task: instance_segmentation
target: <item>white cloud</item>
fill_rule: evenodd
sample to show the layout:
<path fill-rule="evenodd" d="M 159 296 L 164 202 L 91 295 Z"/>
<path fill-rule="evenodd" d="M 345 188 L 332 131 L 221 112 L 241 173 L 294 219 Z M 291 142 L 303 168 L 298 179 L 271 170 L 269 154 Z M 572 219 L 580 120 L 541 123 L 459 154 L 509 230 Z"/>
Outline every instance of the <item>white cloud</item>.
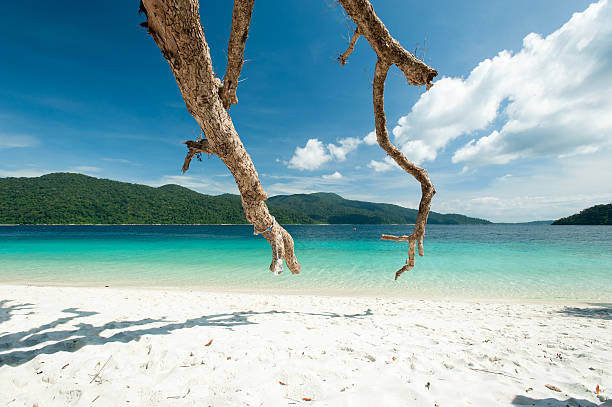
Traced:
<path fill-rule="evenodd" d="M 461 148 L 457 150 L 453 156 L 452 161 L 456 163 L 461 162 L 487 163 L 494 164 L 505 164 L 519 157 L 519 153 L 508 153 L 504 154 L 499 147 L 500 140 L 503 136 L 497 131 L 493 131 L 489 136 L 484 136 L 477 140 L 473 139 Z"/>
<path fill-rule="evenodd" d="M 27 135 L 16 135 L 0 134 L 0 149 L 13 148 L 19 148 L 30 147 L 34 146 L 38 144 L 38 140 L 34 137 Z"/>
<path fill-rule="evenodd" d="M 309 139 L 304 148 L 296 147 L 295 152 L 288 165 L 291 168 L 295 168 L 299 170 L 314 170 L 332 159 L 331 155 L 327 153 L 326 149 L 322 142 L 315 138 L 313 139 Z"/>
<path fill-rule="evenodd" d="M 516 55 L 504 50 L 493 58 L 482 61 L 465 79 L 445 77 L 438 81 L 430 91 L 422 95 L 409 114 L 401 118 L 393 131 L 396 141 L 407 156 L 417 162 L 435 159 L 438 152 L 458 137 L 488 130 L 488 135 L 474 138 L 455 152 L 451 161 L 481 164 L 504 164 L 521 157 L 562 157 L 581 154 L 589 154 L 612 144 L 612 31 L 612 10 L 607 0 L 603 0 L 588 7 L 584 12 L 575 14 L 561 28 L 544 38 L 532 32 L 523 39 L 523 47 Z M 490 127 L 498 128 L 491 132 Z"/>
<path fill-rule="evenodd" d="M 609 174 L 612 174 L 612 162 L 608 154 L 600 152 L 590 156 L 578 156 L 571 159 L 561 161 L 561 165 L 550 166 L 550 162 L 541 162 L 527 168 L 515 168 L 512 173 L 497 177 L 485 186 L 472 189 L 466 186 L 458 189 L 437 188 L 438 192 L 432 204 L 432 210 L 439 212 L 454 212 L 501 222 L 511 222 L 550 219 L 555 219 L 572 214 L 596 204 L 610 203 L 612 199 L 612 190 L 604 187 L 609 184 Z M 554 158 L 543 161 L 558 161 Z"/>
<path fill-rule="evenodd" d="M 401 151 L 405 154 L 406 158 L 418 165 L 422 163 L 427 160 L 434 160 L 437 154 L 435 149 L 421 140 L 410 140 L 401 145 Z"/>
<path fill-rule="evenodd" d="M 366 135 L 363 139 L 364 143 L 368 145 L 373 145 L 377 144 L 377 139 L 376 132 L 374 131 L 372 131 Z"/>
<path fill-rule="evenodd" d="M 340 146 L 333 144 L 328 144 L 328 149 L 333 158 L 338 161 L 345 161 L 347 154 L 353 151 L 362 143 L 361 139 L 354 137 L 347 137 L 339 140 Z"/>
<path fill-rule="evenodd" d="M 599 151 L 599 146 L 587 145 L 578 147 L 573 151 L 569 151 L 568 153 L 562 154 L 559 155 L 558 158 L 565 158 L 574 156 L 579 155 L 590 154 Z"/>
<path fill-rule="evenodd" d="M 343 178 L 342 174 L 337 171 L 336 170 L 333 174 L 323 175 L 322 178 L 326 180 L 338 180 Z"/>
<path fill-rule="evenodd" d="M 338 140 L 339 145 L 329 143 L 326 147 L 322 142 L 315 138 L 309 139 L 304 148 L 297 147 L 293 156 L 289 162 L 287 167 L 303 170 L 316 170 L 324 164 L 332 160 L 341 162 L 346 160 L 346 155 L 355 150 L 363 142 L 360 138 L 352 137 L 349 137 Z"/>
<path fill-rule="evenodd" d="M 370 168 L 374 169 L 375 172 L 385 172 L 394 169 L 400 169 L 400 168 L 390 156 L 386 156 L 383 161 L 379 161 L 371 160 L 367 167 Z"/>

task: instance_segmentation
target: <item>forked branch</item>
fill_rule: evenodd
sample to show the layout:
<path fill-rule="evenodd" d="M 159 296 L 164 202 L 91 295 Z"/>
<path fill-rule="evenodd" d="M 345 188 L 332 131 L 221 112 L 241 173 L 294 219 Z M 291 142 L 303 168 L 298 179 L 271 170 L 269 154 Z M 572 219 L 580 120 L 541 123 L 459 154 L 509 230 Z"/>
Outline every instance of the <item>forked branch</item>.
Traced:
<path fill-rule="evenodd" d="M 372 6 L 368 0 L 338 0 L 348 15 L 356 25 L 359 32 L 368 42 L 379 58 L 386 62 L 390 65 L 395 64 L 404 74 L 409 83 L 416 85 L 424 85 L 431 86 L 431 82 L 437 75 L 437 71 L 429 66 L 402 47 L 397 40 L 392 37 L 383 23 L 376 14 Z"/>
<path fill-rule="evenodd" d="M 428 90 L 432 85 L 432 81 L 438 72 L 424 63 L 402 47 L 390 34 L 375 12 L 368 0 L 338 0 L 347 13 L 355 23 L 360 34 L 366 38 L 377 55 L 373 85 L 373 102 L 377 142 L 390 157 L 403 169 L 414 177 L 421 185 L 422 195 L 413 233 L 408 236 L 401 236 L 381 235 L 382 240 L 409 241 L 409 247 L 408 258 L 405 265 L 396 272 L 395 280 L 404 272 L 414 268 L 415 260 L 415 247 L 418 243 L 419 256 L 424 256 L 423 243 L 431 201 L 435 193 L 435 189 L 429 178 L 426 170 L 409 161 L 399 148 L 390 142 L 386 125 L 386 117 L 384 107 L 384 90 L 387 74 L 390 67 L 395 64 L 404 74 L 408 82 L 414 85 L 426 85 Z"/>
<path fill-rule="evenodd" d="M 167 61 L 176 80 L 188 110 L 198 123 L 206 139 L 186 142 L 189 150 L 182 169 L 187 169 L 192 158 L 200 152 L 212 153 L 218 156 L 231 171 L 241 195 L 241 201 L 247 221 L 253 224 L 255 231 L 261 231 L 272 247 L 274 259 L 269 269 L 275 272 L 280 272 L 284 260 L 293 274 L 300 273 L 301 267 L 295 256 L 293 241 L 288 232 L 274 221 L 265 203 L 267 195 L 261 184 L 251 158 L 236 131 L 221 96 L 221 81 L 215 77 L 209 50 L 200 21 L 198 0 L 142 0 L 142 7 L 147 19 L 145 25 Z M 226 79 L 229 101 L 235 103 L 235 98 L 231 96 L 238 78 L 252 9 L 253 0 L 235 0 L 234 21 L 231 37 L 237 38 L 235 45 L 229 45 L 228 68 Z"/>

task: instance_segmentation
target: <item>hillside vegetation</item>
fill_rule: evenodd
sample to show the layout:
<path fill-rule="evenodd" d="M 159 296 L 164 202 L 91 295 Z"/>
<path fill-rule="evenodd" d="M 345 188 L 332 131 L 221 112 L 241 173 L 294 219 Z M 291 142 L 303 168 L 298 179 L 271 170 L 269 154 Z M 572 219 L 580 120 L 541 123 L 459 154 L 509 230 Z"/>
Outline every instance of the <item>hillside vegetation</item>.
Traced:
<path fill-rule="evenodd" d="M 335 193 L 315 193 L 311 194 L 282 195 L 269 198 L 268 202 L 272 207 L 296 210 L 304 214 L 318 223 L 343 224 L 402 224 L 415 222 L 418 211 L 391 204 L 365 202 L 345 199 Z M 487 221 L 458 214 L 441 214 L 430 212 L 428 223 L 433 224 L 478 224 L 491 223 Z"/>
<path fill-rule="evenodd" d="M 579 213 L 563 218 L 557 220 L 553 222 L 553 225 L 612 225 L 612 204 L 601 204 L 583 210 Z"/>
<path fill-rule="evenodd" d="M 242 210 L 239 196 L 230 194 L 215 196 L 205 195 L 177 185 L 166 185 L 157 188 L 143 185 L 120 182 L 71 173 L 55 173 L 33 178 L 0 178 L 0 224 L 240 224 L 247 223 Z M 280 223 L 290 224 L 337 223 L 359 224 L 368 223 L 413 223 L 418 211 L 394 205 L 347 200 L 333 193 L 316 193 L 272 197 L 268 201 L 270 211 Z M 430 212 L 429 222 L 440 224 L 481 224 L 489 221 L 454 214 L 444 215 Z"/>

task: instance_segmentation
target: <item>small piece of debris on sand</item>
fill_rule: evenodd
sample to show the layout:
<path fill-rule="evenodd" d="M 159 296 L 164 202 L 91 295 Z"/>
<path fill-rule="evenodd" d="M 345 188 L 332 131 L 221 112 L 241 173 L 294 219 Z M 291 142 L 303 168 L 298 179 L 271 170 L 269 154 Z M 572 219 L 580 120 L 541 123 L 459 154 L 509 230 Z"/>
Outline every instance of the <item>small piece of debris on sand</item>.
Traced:
<path fill-rule="evenodd" d="M 548 384 L 546 384 L 545 387 L 549 389 L 557 392 L 561 392 L 561 389 L 555 386 Z"/>

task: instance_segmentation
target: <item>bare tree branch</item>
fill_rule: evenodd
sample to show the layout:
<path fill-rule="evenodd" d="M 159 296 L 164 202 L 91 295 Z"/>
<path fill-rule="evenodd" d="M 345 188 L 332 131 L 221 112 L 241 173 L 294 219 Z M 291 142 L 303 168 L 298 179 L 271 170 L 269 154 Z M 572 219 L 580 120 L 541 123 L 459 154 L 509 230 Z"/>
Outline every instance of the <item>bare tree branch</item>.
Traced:
<path fill-rule="evenodd" d="M 341 66 L 343 66 L 346 62 L 348 58 L 353 51 L 356 43 L 358 39 L 360 36 L 358 29 L 355 29 L 351 38 L 350 41 L 349 45 L 347 49 L 343 54 L 338 57 L 338 61 L 339 61 Z"/>
<path fill-rule="evenodd" d="M 204 138 L 196 141 L 189 140 L 184 143 L 188 146 L 188 151 L 182 168 L 182 172 L 185 173 L 189 169 L 190 163 L 194 156 L 201 153 L 211 154 L 213 153 L 211 150 L 207 139 Z"/>
<path fill-rule="evenodd" d="M 281 273 L 284 259 L 292 273 L 299 273 L 301 267 L 295 256 L 293 239 L 271 216 L 265 203 L 267 196 L 259 180 L 257 172 L 236 131 L 227 110 L 233 104 L 237 103 L 236 90 L 240 74 L 254 0 L 235 0 L 228 52 L 228 65 L 223 84 L 215 77 L 209 50 L 200 21 L 197 0 L 142 0 L 141 8 L 148 20 L 143 24 L 159 46 L 175 77 L 188 110 L 198 123 L 207 139 L 186 142 L 189 149 L 182 170 L 187 170 L 193 157 L 202 152 L 218 155 L 231 171 L 240 191 L 242 204 L 247 220 L 252 223 L 256 234 L 262 234 L 270 243 L 273 255 L 270 269 L 276 273 Z M 415 247 L 418 243 L 419 254 L 423 255 L 423 240 L 432 197 L 436 193 L 426 171 L 410 162 L 399 149 L 389 141 L 384 108 L 384 87 L 389 68 L 395 64 L 403 72 L 409 84 L 430 86 L 437 72 L 403 48 L 391 35 L 377 16 L 368 0 L 338 0 L 357 27 L 345 52 L 338 60 L 343 65 L 353 50 L 360 35 L 364 36 L 378 56 L 373 83 L 373 97 L 377 142 L 398 165 L 413 176 L 421 183 L 422 195 L 414 230 L 411 235 L 398 237 L 383 235 L 384 240 L 409 241 L 409 253 L 406 265 L 396 272 L 396 278 L 414 266 Z"/>
<path fill-rule="evenodd" d="M 425 233 L 426 225 L 432 199 L 435 193 L 435 189 L 429 178 L 426 170 L 413 164 L 405 156 L 397 147 L 390 142 L 386 126 L 386 118 L 384 108 L 384 90 L 386 78 L 390 65 L 384 62 L 379 59 L 376 64 L 373 87 L 373 98 L 377 140 L 379 144 L 394 160 L 401 168 L 412 175 L 421 185 L 422 194 L 414 230 L 410 236 L 393 239 L 381 236 L 385 240 L 409 240 L 409 257 L 406 265 L 396 273 L 396 279 L 405 271 L 410 270 L 414 265 L 414 249 L 415 241 L 419 241 L 419 255 L 423 255 L 422 243 Z"/>
<path fill-rule="evenodd" d="M 424 255 L 423 242 L 431 201 L 435 193 L 435 189 L 429 178 L 426 170 L 417 166 L 408 160 L 401 150 L 390 142 L 386 125 L 386 117 L 384 107 L 384 87 L 389 68 L 394 64 L 401 70 L 409 83 L 416 85 L 426 85 L 428 90 L 432 85 L 432 81 L 438 72 L 424 63 L 402 47 L 390 34 L 375 12 L 368 0 L 338 0 L 355 23 L 360 34 L 366 38 L 377 55 L 373 84 L 373 100 L 376 132 L 378 145 L 403 169 L 414 177 L 421 185 L 422 195 L 413 233 L 408 236 L 401 236 L 381 235 L 382 240 L 409 241 L 409 251 L 406 265 L 396 272 L 395 279 L 399 277 L 402 273 L 411 269 L 415 263 L 415 247 L 417 242 L 420 257 Z"/>
<path fill-rule="evenodd" d="M 270 266 L 271 271 L 279 272 L 283 259 L 292 273 L 296 274 L 300 272 L 301 267 L 295 256 L 292 237 L 271 216 L 265 202 L 267 195 L 262 187 L 252 160 L 235 130 L 232 120 L 222 102 L 220 95 L 221 81 L 215 77 L 209 50 L 200 21 L 198 6 L 198 0 L 143 0 L 142 3 L 147 19 L 148 30 L 168 62 L 176 80 L 188 110 L 198 123 L 202 131 L 206 136 L 206 142 L 187 142 L 189 152 L 185 160 L 187 164 L 199 150 L 217 155 L 225 164 L 233 175 L 241 195 L 241 201 L 247 220 L 253 224 L 256 232 L 262 232 L 273 248 L 274 260 Z"/>
<path fill-rule="evenodd" d="M 437 75 L 437 71 L 424 63 L 402 47 L 397 40 L 392 37 L 385 26 L 376 14 L 372 6 L 368 0 L 338 0 L 346 12 L 356 25 L 359 32 L 369 43 L 380 59 L 391 65 L 394 64 L 402 71 L 409 82 L 414 85 L 424 85 L 431 86 L 431 82 Z"/>
<path fill-rule="evenodd" d="M 237 104 L 238 100 L 236 94 L 236 90 L 241 70 L 244 62 L 243 59 L 246 41 L 248 37 L 248 32 L 253 8 L 254 4 L 254 0 L 234 0 L 231 31 L 228 48 L 228 59 L 226 73 L 224 79 L 223 86 L 220 91 L 221 98 L 225 109 L 229 109 L 232 104 Z"/>

